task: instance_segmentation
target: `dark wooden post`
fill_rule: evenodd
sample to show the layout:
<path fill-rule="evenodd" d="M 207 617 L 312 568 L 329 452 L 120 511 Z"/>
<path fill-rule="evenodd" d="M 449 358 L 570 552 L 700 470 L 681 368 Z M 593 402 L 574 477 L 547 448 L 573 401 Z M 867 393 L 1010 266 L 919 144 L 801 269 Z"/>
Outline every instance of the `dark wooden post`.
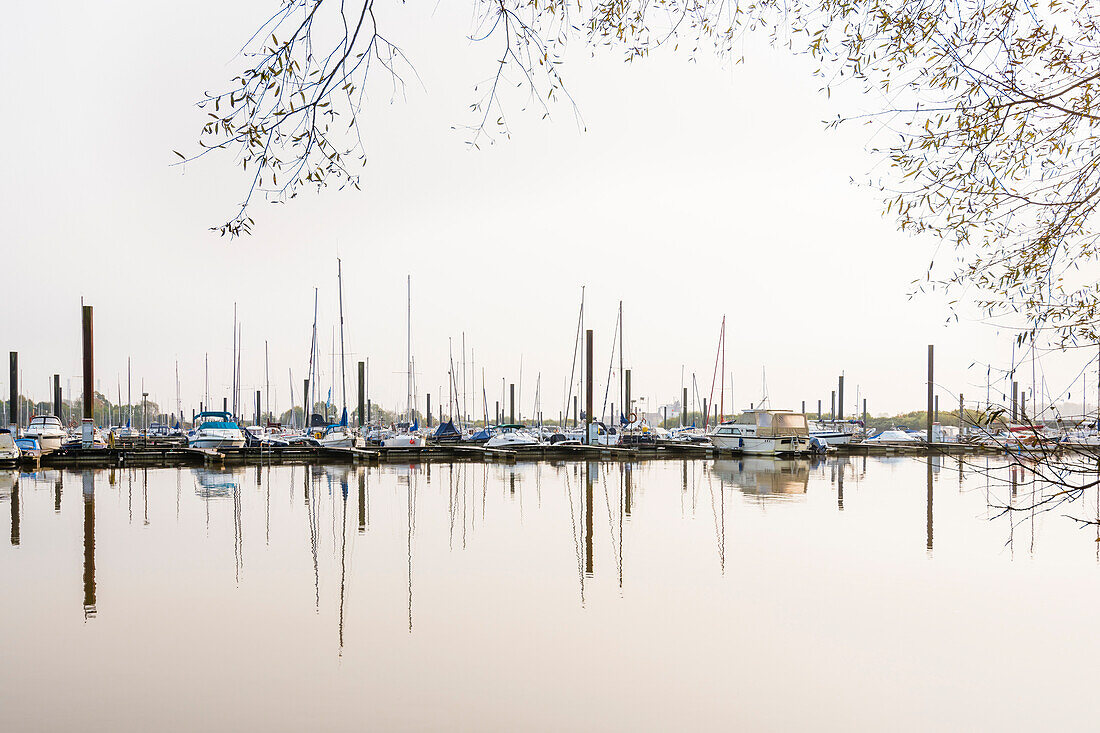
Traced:
<path fill-rule="evenodd" d="M 515 387 L 514 383 L 509 383 L 509 424 L 515 424 Z"/>
<path fill-rule="evenodd" d="M 18 426 L 19 422 L 18 375 L 18 353 L 14 351 L 10 353 L 10 366 L 9 389 L 10 400 L 9 405 L 9 423 L 14 427 Z"/>
<path fill-rule="evenodd" d="M 309 417 L 310 413 L 309 396 L 310 380 L 307 378 L 303 380 L 303 428 L 309 428 Z"/>
<path fill-rule="evenodd" d="M 927 442 L 931 445 L 933 437 L 934 387 L 934 345 L 928 345 L 927 382 L 927 399 L 926 414 Z M 929 472 L 931 465 L 929 462 Z"/>
<path fill-rule="evenodd" d="M 358 411 L 357 424 L 360 428 L 363 426 L 365 418 L 365 363 L 362 361 L 358 361 Z"/>
<path fill-rule="evenodd" d="M 93 310 L 91 305 L 83 305 L 82 310 L 82 340 L 83 402 L 82 409 L 83 419 L 94 421 L 94 360 L 93 337 Z"/>
<path fill-rule="evenodd" d="M 837 412 L 836 419 L 843 420 L 844 418 L 844 376 L 842 375 L 838 379 L 837 404 Z"/>
<path fill-rule="evenodd" d="M 431 429 L 432 425 L 431 396 L 429 392 L 426 396 L 426 427 Z"/>
<path fill-rule="evenodd" d="M 62 410 L 62 394 L 59 374 L 53 374 L 53 387 L 54 415 L 60 419 L 63 417 Z"/>
<path fill-rule="evenodd" d="M 589 328 L 586 332 L 586 378 L 585 429 L 586 443 L 590 441 L 589 435 L 590 431 L 590 426 L 593 419 L 593 403 L 594 399 L 593 380 L 593 331 Z"/>
<path fill-rule="evenodd" d="M 687 427 L 688 405 L 688 392 L 686 387 L 682 389 L 681 426 Z"/>

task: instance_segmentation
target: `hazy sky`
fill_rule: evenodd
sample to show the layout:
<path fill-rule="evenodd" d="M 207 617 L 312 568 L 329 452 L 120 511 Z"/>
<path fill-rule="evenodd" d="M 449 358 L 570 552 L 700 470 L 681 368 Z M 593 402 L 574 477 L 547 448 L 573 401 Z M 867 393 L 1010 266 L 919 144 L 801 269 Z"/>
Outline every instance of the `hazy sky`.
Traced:
<path fill-rule="evenodd" d="M 234 301 L 243 324 L 243 380 L 246 391 L 262 386 L 266 340 L 279 410 L 287 408 L 291 372 L 298 391 L 307 367 L 314 285 L 320 288 L 320 334 L 326 383 L 336 311 L 336 257 L 343 257 L 349 376 L 356 360 L 370 356 L 371 398 L 390 408 L 404 403 L 405 281 L 412 275 L 412 332 L 419 394 L 445 392 L 449 336 L 458 360 L 462 332 L 475 361 L 479 414 L 482 367 L 492 406 L 503 378 L 522 383 L 523 412 L 529 413 L 540 371 L 546 414 L 558 414 L 571 359 L 581 285 L 587 286 L 587 326 L 595 329 L 597 382 L 605 380 L 616 307 L 625 303 L 625 361 L 634 373 L 635 392 L 660 404 L 678 397 L 682 367 L 709 393 L 720 321 L 728 317 L 727 365 L 738 409 L 761 398 L 763 369 L 774 407 L 827 400 L 843 369 L 851 413 L 858 385 L 872 413 L 916 409 L 923 405 L 926 344 L 937 344 L 937 378 L 946 410 L 961 392 L 985 399 L 985 362 L 1008 365 L 1011 338 L 973 320 L 949 325 L 942 296 L 908 297 L 911 281 L 922 276 L 936 242 L 897 233 L 872 190 L 849 183 L 886 172 L 867 152 L 875 127 L 826 132 L 821 120 L 876 103 L 840 93 L 824 100 L 807 62 L 763 48 L 749 48 L 747 63 L 733 66 L 663 54 L 633 64 L 577 46 L 563 69 L 587 129 L 562 105 L 548 122 L 512 109 L 513 138 L 477 151 L 463 143 L 474 85 L 489 76 L 496 43 L 471 44 L 470 4 L 457 2 L 429 14 L 408 6 L 378 7 L 392 39 L 403 45 L 423 81 L 390 104 L 387 85 L 379 83 L 364 120 L 370 161 L 361 192 L 307 193 L 285 206 L 257 205 L 255 235 L 231 242 L 207 230 L 232 216 L 245 182 L 226 156 L 175 168 L 173 150 L 193 151 L 205 113 L 193 105 L 205 89 L 220 89 L 245 65 L 235 52 L 277 2 L 21 3 L 9 9 L 13 29 L 0 51 L 8 109 L 0 122 L 7 317 L 0 319 L 0 350 L 19 350 L 25 392 L 46 399 L 48 375 L 59 372 L 79 391 L 79 299 L 95 306 L 97 381 L 111 395 L 131 355 L 136 377 L 164 407 L 174 407 L 174 364 L 178 359 L 185 412 L 198 405 L 205 354 L 209 352 L 212 394 L 228 393 Z M 1060 387 L 1079 372 L 1083 356 L 1041 365 Z"/>

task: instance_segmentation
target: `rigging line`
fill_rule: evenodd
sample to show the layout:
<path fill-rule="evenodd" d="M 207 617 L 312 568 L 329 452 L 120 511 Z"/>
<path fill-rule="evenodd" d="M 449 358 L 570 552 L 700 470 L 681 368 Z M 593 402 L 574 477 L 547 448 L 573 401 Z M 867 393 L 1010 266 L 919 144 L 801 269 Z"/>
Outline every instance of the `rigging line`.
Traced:
<path fill-rule="evenodd" d="M 601 410 L 601 419 L 606 420 L 606 412 L 610 385 L 615 356 L 615 348 L 618 341 L 618 328 L 621 321 L 621 310 L 620 310 L 613 328 L 613 339 L 610 351 L 610 356 L 606 382 L 605 387 L 605 393 Z M 612 415 L 612 423 L 617 422 L 614 415 Z"/>
<path fill-rule="evenodd" d="M 574 344 L 573 360 L 572 364 L 568 390 L 563 410 L 563 414 L 568 414 L 569 404 L 573 395 L 574 378 L 576 375 L 576 364 L 578 352 L 580 348 L 581 330 L 583 322 L 584 292 L 585 286 L 582 286 L 582 296 L 578 319 L 577 331 Z"/>

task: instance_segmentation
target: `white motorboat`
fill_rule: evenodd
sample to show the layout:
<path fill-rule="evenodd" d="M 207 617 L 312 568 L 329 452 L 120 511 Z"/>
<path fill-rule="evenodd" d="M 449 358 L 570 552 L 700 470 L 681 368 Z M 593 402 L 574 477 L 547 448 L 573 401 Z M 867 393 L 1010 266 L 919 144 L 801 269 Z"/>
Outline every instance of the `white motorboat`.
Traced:
<path fill-rule="evenodd" d="M 864 428 L 860 422 L 852 420 L 819 420 L 809 422 L 810 438 L 814 438 L 831 447 L 849 444 L 856 435 Z"/>
<path fill-rule="evenodd" d="M 201 412 L 195 420 L 197 426 L 188 435 L 188 446 L 198 448 L 206 448 L 243 447 L 246 441 L 245 433 L 229 412 Z"/>
<path fill-rule="evenodd" d="M 387 448 L 419 448 L 424 446 L 424 437 L 415 432 L 401 432 L 382 439 L 380 445 Z"/>
<path fill-rule="evenodd" d="M 51 415 L 34 415 L 24 432 L 25 437 L 37 439 L 42 453 L 46 453 L 60 449 L 62 445 L 68 438 L 68 434 L 59 417 Z"/>
<path fill-rule="evenodd" d="M 786 410 L 759 409 L 746 411 L 735 421 L 722 422 L 708 436 L 716 448 L 754 455 L 804 455 L 813 451 L 805 414 Z"/>
<path fill-rule="evenodd" d="M 924 442 L 910 433 L 903 430 L 885 430 L 862 441 L 866 444 L 896 444 L 900 443 L 917 444 Z"/>
<path fill-rule="evenodd" d="M 19 447 L 15 444 L 15 438 L 10 429 L 4 428 L 0 428 L 0 465 L 10 466 L 16 464 L 20 458 L 21 454 Z"/>
<path fill-rule="evenodd" d="M 360 438 L 356 435 L 354 430 L 346 425 L 330 425 L 319 439 L 320 444 L 324 447 L 337 448 L 354 448 L 360 446 Z"/>
<path fill-rule="evenodd" d="M 485 444 L 485 448 L 515 448 L 527 446 L 534 446 L 539 444 L 539 440 L 522 425 L 512 424 L 495 426 L 489 439 Z"/>

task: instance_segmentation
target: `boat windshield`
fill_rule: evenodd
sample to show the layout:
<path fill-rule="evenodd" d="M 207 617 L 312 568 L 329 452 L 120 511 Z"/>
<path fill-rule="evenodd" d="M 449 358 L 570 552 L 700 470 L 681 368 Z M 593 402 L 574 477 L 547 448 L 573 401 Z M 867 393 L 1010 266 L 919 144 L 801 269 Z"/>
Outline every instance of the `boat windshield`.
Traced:
<path fill-rule="evenodd" d="M 803 429 L 807 428 L 807 422 L 804 414 L 791 414 L 780 414 L 774 415 L 774 424 L 776 428 L 797 429 Z"/>

